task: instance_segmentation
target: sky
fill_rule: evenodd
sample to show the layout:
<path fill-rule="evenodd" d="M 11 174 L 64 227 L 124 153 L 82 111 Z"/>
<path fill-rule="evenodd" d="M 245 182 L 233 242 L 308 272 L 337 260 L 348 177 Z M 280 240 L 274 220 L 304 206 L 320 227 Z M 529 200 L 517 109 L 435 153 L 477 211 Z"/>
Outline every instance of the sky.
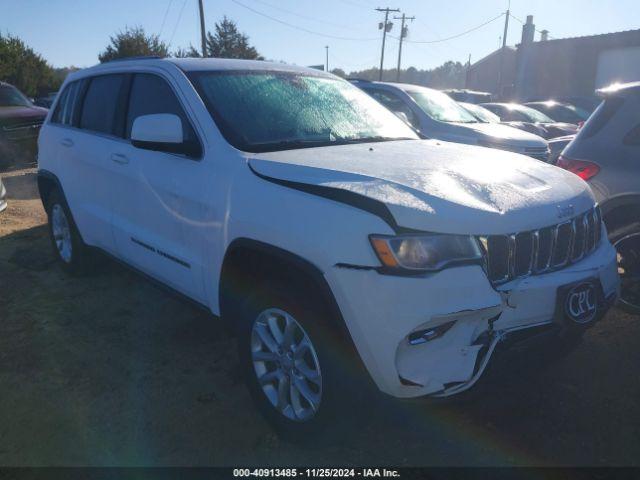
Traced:
<path fill-rule="evenodd" d="M 473 63 L 497 48 L 504 29 L 504 16 L 456 39 L 445 40 L 479 26 L 503 13 L 508 8 L 509 0 L 387 0 L 204 0 L 205 20 L 208 30 L 225 15 L 237 22 L 240 30 L 249 36 L 251 42 L 265 58 L 300 65 L 316 65 L 325 63 L 325 46 L 329 47 L 329 69 L 338 67 L 348 72 L 380 65 L 381 35 L 378 25 L 385 15 L 376 11 L 376 7 L 397 8 L 416 19 L 409 23 L 409 35 L 403 47 L 402 67 L 433 68 L 449 60 L 466 62 L 470 54 Z M 97 55 L 108 45 L 110 36 L 128 26 L 141 26 L 149 33 L 157 34 L 174 49 L 178 47 L 199 46 L 198 0 L 0 0 L 0 33 L 17 35 L 55 67 L 71 66 L 86 67 L 98 62 Z M 510 0 L 511 15 L 522 21 L 532 14 L 537 30 L 549 30 L 552 39 L 596 34 L 640 28 L 640 9 L 636 0 Z M 396 68 L 400 21 L 391 19 L 394 23 L 385 51 L 385 68 Z M 506 43 L 513 46 L 520 41 L 522 24 L 510 17 Z"/>

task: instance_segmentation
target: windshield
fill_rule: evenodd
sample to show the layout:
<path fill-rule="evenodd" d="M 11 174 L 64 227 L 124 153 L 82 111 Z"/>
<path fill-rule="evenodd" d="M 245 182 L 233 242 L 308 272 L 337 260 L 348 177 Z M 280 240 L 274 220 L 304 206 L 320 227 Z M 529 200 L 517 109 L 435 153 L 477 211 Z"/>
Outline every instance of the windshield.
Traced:
<path fill-rule="evenodd" d="M 476 123 L 477 121 L 472 115 L 444 93 L 436 91 L 417 90 L 407 92 L 424 112 L 430 117 L 438 121 L 456 123 Z"/>
<path fill-rule="evenodd" d="M 472 114 L 479 121 L 485 123 L 499 123 L 500 119 L 497 115 L 483 107 L 474 104 L 466 103 L 460 103 L 460 105 Z"/>
<path fill-rule="evenodd" d="M 2 85 L 0 88 L 0 107 L 22 106 L 25 107 L 31 106 L 31 103 L 29 101 L 19 90 L 12 86 L 6 85 Z"/>
<path fill-rule="evenodd" d="M 309 147 L 408 139 L 418 139 L 417 135 L 400 119 L 359 89 L 344 81 L 325 77 L 287 72 L 266 72 L 193 72 L 190 77 L 225 138 L 235 147 L 245 151 L 260 152 Z"/>

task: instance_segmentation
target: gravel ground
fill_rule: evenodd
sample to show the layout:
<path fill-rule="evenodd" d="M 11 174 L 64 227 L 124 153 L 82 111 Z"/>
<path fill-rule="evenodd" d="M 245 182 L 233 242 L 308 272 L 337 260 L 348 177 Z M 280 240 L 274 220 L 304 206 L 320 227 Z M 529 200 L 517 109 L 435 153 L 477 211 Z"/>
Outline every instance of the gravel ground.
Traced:
<path fill-rule="evenodd" d="M 104 466 L 267 465 L 640 465 L 640 319 L 614 309 L 588 333 L 580 344 L 568 353 L 555 346 L 507 352 L 495 358 L 489 371 L 473 393 L 455 401 L 402 403 L 380 398 L 365 406 L 367 411 L 333 436 L 295 445 L 279 440 L 255 411 L 239 375 L 233 342 L 215 318 L 112 262 L 106 262 L 96 273 L 80 278 L 66 277 L 53 262 L 42 207 L 37 197 L 34 169 L 23 169 L 1 174 L 9 192 L 9 209 L 0 215 L 0 465 Z"/>

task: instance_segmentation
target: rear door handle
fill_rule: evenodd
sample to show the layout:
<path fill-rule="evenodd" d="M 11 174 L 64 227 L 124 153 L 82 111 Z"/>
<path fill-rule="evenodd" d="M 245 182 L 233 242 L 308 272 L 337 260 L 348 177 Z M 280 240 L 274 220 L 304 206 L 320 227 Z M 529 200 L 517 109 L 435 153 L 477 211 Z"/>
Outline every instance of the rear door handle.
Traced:
<path fill-rule="evenodd" d="M 74 141 L 69 138 L 64 138 L 64 139 L 60 141 L 61 146 L 70 147 L 74 145 Z"/>
<path fill-rule="evenodd" d="M 122 154 L 112 154 L 111 157 L 112 161 L 113 161 L 119 164 L 128 164 L 129 162 L 129 158 Z"/>

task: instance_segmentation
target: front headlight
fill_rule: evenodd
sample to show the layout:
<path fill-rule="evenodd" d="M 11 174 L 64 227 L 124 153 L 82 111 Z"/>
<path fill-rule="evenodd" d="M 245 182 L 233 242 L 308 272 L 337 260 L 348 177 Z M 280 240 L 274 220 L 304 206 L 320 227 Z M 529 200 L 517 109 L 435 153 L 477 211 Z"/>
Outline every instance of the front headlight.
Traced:
<path fill-rule="evenodd" d="M 388 236 L 378 235 L 371 235 L 370 240 L 374 250 L 385 268 L 396 270 L 406 270 L 416 272 L 438 271 L 453 264 L 460 264 L 474 262 L 481 262 L 483 255 L 480 245 L 474 237 L 461 235 L 429 234 Z"/>

